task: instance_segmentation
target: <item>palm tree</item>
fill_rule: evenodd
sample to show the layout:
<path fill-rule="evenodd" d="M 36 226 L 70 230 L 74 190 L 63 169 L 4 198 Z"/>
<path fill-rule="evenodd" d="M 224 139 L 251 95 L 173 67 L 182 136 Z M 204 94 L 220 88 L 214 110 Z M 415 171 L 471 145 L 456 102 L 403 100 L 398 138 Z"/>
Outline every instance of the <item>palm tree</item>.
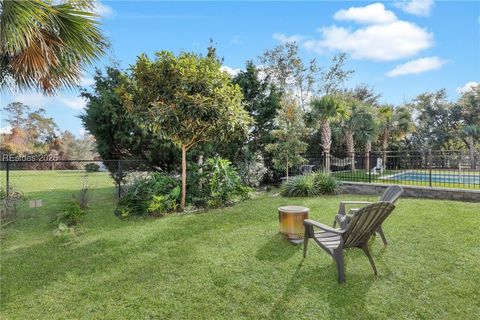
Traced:
<path fill-rule="evenodd" d="M 380 138 L 382 151 L 382 155 L 383 165 L 386 165 L 388 142 L 392 132 L 393 127 L 393 123 L 394 107 L 388 104 L 381 106 L 378 110 L 378 117 L 380 129 Z"/>
<path fill-rule="evenodd" d="M 324 152 L 325 158 L 325 166 L 324 168 L 325 172 L 330 172 L 330 154 L 332 138 L 331 129 L 331 123 L 336 120 L 342 119 L 346 114 L 345 106 L 342 100 L 337 97 L 333 96 L 324 96 L 320 98 L 315 98 L 310 102 L 312 110 L 312 114 L 314 118 L 318 118 L 320 120 L 321 138 L 321 145 Z"/>
<path fill-rule="evenodd" d="M 70 0 L 56 4 L 50 1 L 32 0 L 5 0 L 0 3 L 0 88 L 19 89 L 34 88 L 50 94 L 63 87 L 72 87 L 78 84 L 83 70 L 89 64 L 103 55 L 106 47 L 106 41 L 99 28 L 98 16 L 93 11 L 96 2 L 88 0 Z"/>
<path fill-rule="evenodd" d="M 374 110 L 371 106 L 367 105 L 361 105 L 356 114 L 357 123 L 356 130 L 355 134 L 356 140 L 364 145 L 364 168 L 366 171 L 370 170 L 370 154 L 372 147 L 372 140 L 378 136 L 378 124 L 375 118 L 375 114 Z"/>

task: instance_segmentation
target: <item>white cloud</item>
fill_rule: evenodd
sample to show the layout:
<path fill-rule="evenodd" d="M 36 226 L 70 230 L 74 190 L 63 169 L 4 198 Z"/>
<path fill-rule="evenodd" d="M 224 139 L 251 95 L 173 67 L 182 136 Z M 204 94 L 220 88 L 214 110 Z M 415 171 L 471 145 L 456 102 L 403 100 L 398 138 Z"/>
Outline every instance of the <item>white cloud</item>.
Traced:
<path fill-rule="evenodd" d="M 429 16 L 434 3 L 434 1 L 432 0 L 402 0 L 404 1 L 395 2 L 394 5 L 404 11 L 411 14 L 419 16 Z"/>
<path fill-rule="evenodd" d="M 283 44 L 296 42 L 297 43 L 298 43 L 305 39 L 305 36 L 301 36 L 303 35 L 296 34 L 289 36 L 286 35 L 281 33 L 274 33 L 272 37 L 273 39 L 278 41 Z"/>
<path fill-rule="evenodd" d="M 342 9 L 335 13 L 334 19 L 341 21 L 353 21 L 362 24 L 381 24 L 390 23 L 396 21 L 397 19 L 396 15 L 390 10 L 386 10 L 384 5 L 381 3 L 373 3 L 375 4 L 368 5 L 364 7 L 352 7 L 348 9 Z"/>
<path fill-rule="evenodd" d="M 462 86 L 457 88 L 457 92 L 458 94 L 462 94 L 471 90 L 476 86 L 480 84 L 479 82 L 471 81 Z"/>
<path fill-rule="evenodd" d="M 90 86 L 94 84 L 95 83 L 94 79 L 90 77 L 82 76 L 80 79 L 79 84 L 81 87 Z"/>
<path fill-rule="evenodd" d="M 225 72 L 226 72 L 232 76 L 236 76 L 241 70 L 242 69 L 236 68 L 232 68 L 228 66 L 222 66 L 220 69 Z"/>
<path fill-rule="evenodd" d="M 109 18 L 114 16 L 115 15 L 115 11 L 109 6 L 99 1 L 96 1 L 95 4 L 93 11 L 98 15 L 103 18 Z"/>
<path fill-rule="evenodd" d="M 82 97 L 67 97 L 61 96 L 63 97 L 58 97 L 58 101 L 69 108 L 73 109 L 74 110 L 83 110 L 86 106 L 87 101 Z"/>
<path fill-rule="evenodd" d="M 433 34 L 432 34 L 412 23 L 405 21 L 396 21 L 388 24 L 371 25 L 353 31 L 342 27 L 332 26 L 319 29 L 323 38 L 319 40 L 308 40 L 304 42 L 303 46 L 308 50 L 316 52 L 320 54 L 327 50 L 340 50 L 351 54 L 354 59 L 364 59 L 380 61 L 387 61 L 396 60 L 412 56 L 433 45 Z"/>
<path fill-rule="evenodd" d="M 434 56 L 432 57 L 427 57 L 414 60 L 405 63 L 397 66 L 385 74 L 389 77 L 394 77 L 411 74 L 418 74 L 423 73 L 429 71 L 438 70 L 442 68 L 442 67 L 446 62 L 438 57 Z"/>
<path fill-rule="evenodd" d="M 34 108 L 43 107 L 43 108 L 52 107 L 65 106 L 71 109 L 76 110 L 82 110 L 86 105 L 86 101 L 81 97 L 73 96 L 69 96 L 64 94 L 60 94 L 55 96 L 46 96 L 39 93 L 24 93 L 22 94 L 16 94 L 11 96 L 11 101 L 21 102 Z"/>
<path fill-rule="evenodd" d="M 9 125 L 1 128 L 0 129 L 0 134 L 9 134 L 11 132 L 12 128 L 13 127 Z"/>

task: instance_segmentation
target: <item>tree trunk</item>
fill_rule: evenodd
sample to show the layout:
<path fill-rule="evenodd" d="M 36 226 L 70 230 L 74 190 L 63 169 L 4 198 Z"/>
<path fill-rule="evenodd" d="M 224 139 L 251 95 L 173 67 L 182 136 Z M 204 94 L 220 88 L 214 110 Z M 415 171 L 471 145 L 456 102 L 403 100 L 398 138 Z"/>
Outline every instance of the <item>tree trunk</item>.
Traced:
<path fill-rule="evenodd" d="M 354 139 L 352 130 L 348 130 L 345 132 L 345 136 L 347 151 L 348 155 L 350 159 L 350 169 L 353 173 L 355 170 L 355 153 L 354 155 L 355 150 Z"/>
<path fill-rule="evenodd" d="M 200 176 L 201 177 L 203 173 L 203 160 L 204 156 L 203 155 L 199 155 L 197 159 L 197 165 L 199 166 L 198 173 Z M 198 187 L 200 191 L 203 189 L 203 178 L 200 178 L 198 183 Z"/>
<path fill-rule="evenodd" d="M 476 165 L 474 147 L 474 139 L 472 135 L 470 135 L 467 137 L 468 143 L 468 148 L 470 161 L 470 165 L 471 169 L 476 169 Z"/>
<path fill-rule="evenodd" d="M 331 137 L 331 131 L 330 124 L 328 120 L 322 120 L 321 129 L 322 147 L 324 152 L 325 158 L 325 166 L 324 170 L 326 174 L 330 172 L 330 159 Z"/>
<path fill-rule="evenodd" d="M 386 131 L 385 130 L 382 136 L 382 149 L 383 153 L 382 154 L 383 166 L 386 167 L 387 156 L 388 140 L 388 132 Z"/>
<path fill-rule="evenodd" d="M 182 187 L 181 202 L 180 207 L 182 211 L 185 209 L 186 201 L 186 179 L 187 163 L 186 154 L 187 152 L 186 145 L 182 145 L 181 147 L 182 153 L 182 174 L 181 172 Z"/>
<path fill-rule="evenodd" d="M 288 156 L 287 154 L 286 161 L 286 182 L 288 182 L 289 178 L 289 163 Z"/>
<path fill-rule="evenodd" d="M 371 141 L 367 141 L 365 144 L 365 171 L 369 171 L 370 169 L 370 159 L 371 145 Z"/>

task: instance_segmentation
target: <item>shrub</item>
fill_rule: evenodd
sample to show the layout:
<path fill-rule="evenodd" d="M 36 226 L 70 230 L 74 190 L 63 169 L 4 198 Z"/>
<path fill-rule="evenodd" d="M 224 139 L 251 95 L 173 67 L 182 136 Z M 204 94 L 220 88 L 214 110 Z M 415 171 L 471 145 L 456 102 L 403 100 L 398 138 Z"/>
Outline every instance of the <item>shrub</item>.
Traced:
<path fill-rule="evenodd" d="M 260 153 L 256 153 L 251 156 L 251 158 L 244 161 L 238 164 L 238 171 L 241 178 L 243 182 L 247 185 L 251 187 L 259 187 L 263 180 L 266 173 L 267 173 L 267 169 L 264 164 L 264 159 Z"/>
<path fill-rule="evenodd" d="M 319 172 L 311 173 L 311 174 L 295 177 L 290 178 L 288 182 L 284 182 L 281 187 L 281 195 L 289 197 L 296 197 L 305 196 L 303 197 L 317 196 L 323 194 L 338 194 L 341 189 L 341 184 L 331 175 Z"/>
<path fill-rule="evenodd" d="M 78 201 L 74 200 L 70 200 L 65 203 L 58 214 L 56 218 L 56 223 L 62 223 L 68 226 L 74 226 L 81 222 L 86 213 L 86 210 L 82 209 Z"/>
<path fill-rule="evenodd" d="M 281 187 L 281 195 L 289 197 L 312 196 L 316 196 L 320 194 L 319 187 L 316 182 L 313 175 L 305 175 L 303 176 L 291 177 L 289 180 L 284 182 Z"/>
<path fill-rule="evenodd" d="M 210 207 L 219 207 L 228 205 L 232 203 L 237 199 L 247 199 L 252 191 L 249 187 L 243 184 L 239 175 L 229 160 L 224 159 L 217 157 L 208 159 L 206 169 L 206 177 L 209 194 L 208 195 L 207 205 Z"/>
<path fill-rule="evenodd" d="M 98 172 L 100 168 L 100 166 L 98 164 L 94 163 L 89 163 L 85 165 L 85 168 L 86 172 Z"/>
<path fill-rule="evenodd" d="M 339 194 L 341 191 L 341 182 L 339 181 L 333 176 L 332 175 L 320 172 L 314 172 L 316 173 L 312 173 L 312 174 L 317 185 L 319 189 L 318 188 L 319 193 L 324 194 Z"/>
<path fill-rule="evenodd" d="M 123 196 L 119 201 L 119 205 L 115 212 L 116 215 L 122 217 L 150 215 L 148 216 L 163 216 L 170 212 L 177 210 L 180 200 L 181 189 L 178 179 L 157 173 L 135 178 L 132 183 L 128 187 Z"/>

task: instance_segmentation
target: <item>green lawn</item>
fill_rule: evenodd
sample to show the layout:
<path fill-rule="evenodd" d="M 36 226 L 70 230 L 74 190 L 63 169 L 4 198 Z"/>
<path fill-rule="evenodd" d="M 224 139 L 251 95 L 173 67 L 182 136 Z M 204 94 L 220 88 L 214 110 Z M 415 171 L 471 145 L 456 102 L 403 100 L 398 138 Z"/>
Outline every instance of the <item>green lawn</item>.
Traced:
<path fill-rule="evenodd" d="M 346 284 L 337 284 L 336 270 L 330 258 L 312 243 L 306 260 L 302 259 L 302 247 L 292 245 L 278 235 L 277 207 L 287 204 L 305 205 L 311 208 L 311 218 L 330 224 L 341 199 L 359 199 L 374 200 L 376 197 L 347 195 L 302 199 L 287 199 L 268 193 L 259 194 L 256 198 L 225 209 L 211 210 L 203 213 L 152 219 L 119 220 L 113 215 L 115 191 L 108 177 L 104 175 L 104 184 L 93 190 L 91 206 L 77 238 L 66 240 L 57 239 L 51 234 L 54 227 L 50 222 L 59 204 L 58 197 L 69 197 L 77 185 L 62 184 L 60 178 L 46 190 L 26 195 L 45 199 L 46 207 L 27 210 L 24 217 L 3 228 L 1 244 L 1 319 L 296 319 L 476 319 L 480 313 L 480 250 L 478 243 L 480 236 L 480 203 L 410 199 L 400 199 L 394 212 L 383 226 L 391 245 L 384 249 L 379 239 L 372 239 L 371 248 L 380 276 L 374 277 L 367 259 L 359 249 L 346 252 Z"/>

